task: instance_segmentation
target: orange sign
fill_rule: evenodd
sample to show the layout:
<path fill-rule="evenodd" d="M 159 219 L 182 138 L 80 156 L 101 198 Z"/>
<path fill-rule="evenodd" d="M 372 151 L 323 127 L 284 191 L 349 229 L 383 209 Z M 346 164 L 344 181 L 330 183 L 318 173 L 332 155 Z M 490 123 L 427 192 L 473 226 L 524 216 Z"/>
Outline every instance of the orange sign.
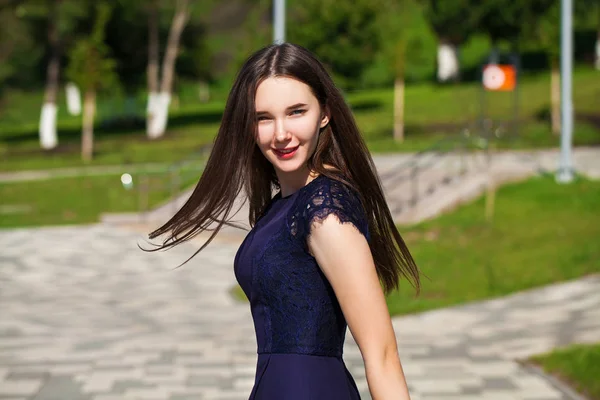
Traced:
<path fill-rule="evenodd" d="M 482 80 L 484 88 L 491 91 L 513 91 L 516 86 L 516 70 L 514 66 L 508 65 L 489 64 L 484 67 Z"/>

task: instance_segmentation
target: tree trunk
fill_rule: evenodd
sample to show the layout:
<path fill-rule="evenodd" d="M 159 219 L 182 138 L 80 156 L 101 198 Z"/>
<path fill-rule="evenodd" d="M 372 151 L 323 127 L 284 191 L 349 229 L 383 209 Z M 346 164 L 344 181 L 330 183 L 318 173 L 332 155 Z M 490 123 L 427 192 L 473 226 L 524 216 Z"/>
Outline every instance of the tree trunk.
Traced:
<path fill-rule="evenodd" d="M 454 80 L 458 80 L 459 78 L 460 67 L 458 53 L 458 46 L 448 41 L 441 39 L 438 45 L 437 60 L 437 73 L 438 81 L 443 82 Z"/>
<path fill-rule="evenodd" d="M 596 43 L 595 50 L 595 66 L 597 70 L 600 70 L 600 28 L 598 28 Z"/>
<path fill-rule="evenodd" d="M 52 2 L 48 17 L 48 36 L 51 52 L 50 58 L 47 66 L 45 95 L 40 117 L 39 130 L 40 145 L 43 149 L 47 150 L 55 148 L 58 144 L 56 128 L 57 105 L 60 65 L 60 48 L 58 28 L 58 12 L 59 0 L 56 0 Z"/>
<path fill-rule="evenodd" d="M 158 10 L 158 2 L 155 0 L 149 2 L 148 17 L 148 36 L 149 34 L 148 51 L 147 80 L 148 89 L 147 118 L 146 128 L 148 137 L 150 137 L 150 128 L 154 116 L 157 100 L 159 93 L 159 43 Z"/>
<path fill-rule="evenodd" d="M 94 128 L 94 123 L 96 107 L 96 92 L 92 89 L 88 89 L 84 95 L 83 113 L 82 134 L 82 160 L 85 162 L 90 162 L 93 156 Z"/>
<path fill-rule="evenodd" d="M 81 114 L 81 97 L 79 87 L 73 82 L 68 82 L 65 86 L 66 97 L 67 103 L 67 108 L 70 114 L 75 116 Z"/>
<path fill-rule="evenodd" d="M 561 129 L 560 104 L 560 97 L 561 93 L 560 86 L 560 71 L 558 63 L 556 60 L 553 60 L 551 66 L 552 64 L 551 75 L 551 127 L 553 135 L 560 135 Z"/>
<path fill-rule="evenodd" d="M 404 121 L 404 110 L 405 84 L 404 77 L 398 76 L 400 77 L 396 77 L 394 87 L 394 138 L 396 141 L 401 143 L 404 142 L 404 130 L 405 126 Z"/>
<path fill-rule="evenodd" d="M 166 129 L 168 117 L 168 111 L 171 98 L 172 86 L 174 74 L 175 62 L 178 54 L 180 37 L 189 18 L 189 9 L 188 11 L 189 0 L 178 0 L 177 2 L 175 14 L 172 21 L 170 29 L 164 58 L 162 66 L 162 77 L 160 87 L 160 93 L 157 99 L 155 112 L 150 126 L 148 132 L 148 136 L 152 138 L 157 138 L 163 136 Z"/>

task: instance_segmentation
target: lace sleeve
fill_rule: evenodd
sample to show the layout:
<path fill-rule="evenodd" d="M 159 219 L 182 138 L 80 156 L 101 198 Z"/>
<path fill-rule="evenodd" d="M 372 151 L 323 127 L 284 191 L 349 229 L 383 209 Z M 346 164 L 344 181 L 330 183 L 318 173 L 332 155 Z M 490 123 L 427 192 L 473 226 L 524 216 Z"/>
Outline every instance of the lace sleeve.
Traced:
<path fill-rule="evenodd" d="M 296 219 L 298 231 L 304 238 L 308 237 L 313 226 L 322 222 L 331 214 L 335 215 L 338 220 L 343 224 L 350 223 L 362 234 L 369 240 L 369 235 L 368 222 L 364 209 L 358 196 L 352 189 L 341 183 L 328 178 L 308 193 L 306 199 L 303 203 L 304 207 L 300 209 Z"/>

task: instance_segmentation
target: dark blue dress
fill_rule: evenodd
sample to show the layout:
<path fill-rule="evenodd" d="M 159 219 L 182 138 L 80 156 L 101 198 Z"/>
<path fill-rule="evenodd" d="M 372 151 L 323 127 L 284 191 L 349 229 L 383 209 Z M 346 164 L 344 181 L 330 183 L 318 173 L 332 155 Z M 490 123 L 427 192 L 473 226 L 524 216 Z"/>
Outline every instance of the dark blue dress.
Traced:
<path fill-rule="evenodd" d="M 314 258 L 309 254 L 306 240 L 312 223 L 321 221 L 332 213 L 343 223 L 351 223 L 368 239 L 368 224 L 360 201 L 354 192 L 342 183 L 321 175 L 296 192 L 283 198 L 278 193 L 239 248 L 235 258 L 235 275 L 250 302 L 258 348 L 258 360 L 254 387 L 250 395 L 250 400 L 358 400 L 360 396 L 355 383 L 341 358 L 347 325 L 334 291 Z"/>

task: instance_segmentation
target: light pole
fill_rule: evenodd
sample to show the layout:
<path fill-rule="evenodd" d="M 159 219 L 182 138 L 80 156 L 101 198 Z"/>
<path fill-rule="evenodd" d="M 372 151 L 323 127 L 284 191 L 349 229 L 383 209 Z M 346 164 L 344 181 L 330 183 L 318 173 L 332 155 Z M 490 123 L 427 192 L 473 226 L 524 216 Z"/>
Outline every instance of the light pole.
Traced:
<path fill-rule="evenodd" d="M 280 44 L 285 42 L 285 0 L 273 0 L 273 13 L 274 39 L 274 43 Z"/>
<path fill-rule="evenodd" d="M 556 181 L 560 183 L 570 183 L 573 179 L 573 169 L 571 156 L 572 150 L 573 115 L 572 92 L 572 75 L 573 53 L 573 29 L 572 25 L 573 7 L 572 0 L 561 0 L 561 147 L 559 167 L 556 176 Z"/>

